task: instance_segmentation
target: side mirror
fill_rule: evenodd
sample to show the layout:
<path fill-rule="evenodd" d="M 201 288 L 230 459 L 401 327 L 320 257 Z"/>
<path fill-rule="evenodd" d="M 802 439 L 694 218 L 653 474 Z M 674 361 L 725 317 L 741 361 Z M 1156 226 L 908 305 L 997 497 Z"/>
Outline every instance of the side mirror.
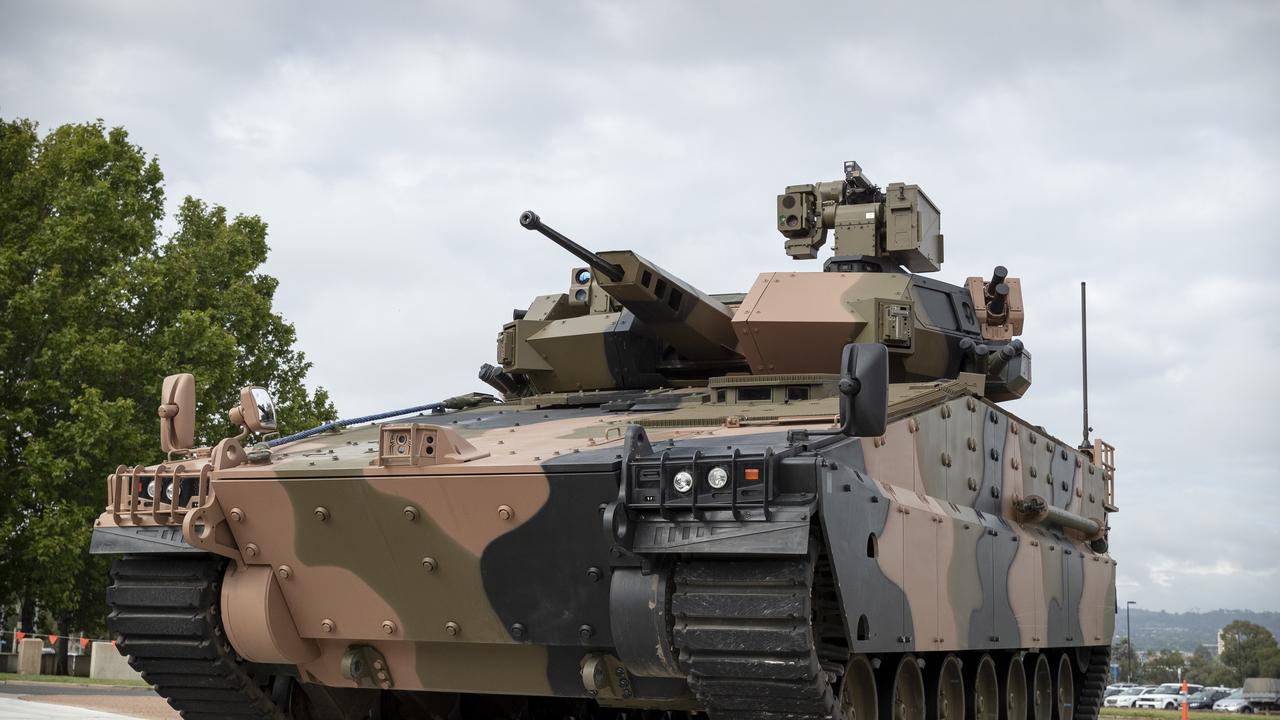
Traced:
<path fill-rule="evenodd" d="M 841 433 L 852 436 L 875 437 L 885 434 L 887 425 L 888 387 L 888 352 L 886 346 L 878 343 L 851 343 L 844 346 L 841 363 L 842 375 L 839 386 L 841 393 L 840 405 Z"/>
<path fill-rule="evenodd" d="M 161 402 L 158 409 L 162 450 L 166 453 L 190 449 L 194 444 L 195 417 L 196 403 L 195 399 L 194 376 L 189 373 L 169 375 L 163 382 Z"/>
<path fill-rule="evenodd" d="M 264 388 L 253 386 L 247 386 L 240 391 L 240 405 L 232 411 L 231 418 L 234 423 L 241 424 L 249 430 L 256 433 L 275 432 L 277 428 L 277 421 L 275 404 L 271 396 Z"/>

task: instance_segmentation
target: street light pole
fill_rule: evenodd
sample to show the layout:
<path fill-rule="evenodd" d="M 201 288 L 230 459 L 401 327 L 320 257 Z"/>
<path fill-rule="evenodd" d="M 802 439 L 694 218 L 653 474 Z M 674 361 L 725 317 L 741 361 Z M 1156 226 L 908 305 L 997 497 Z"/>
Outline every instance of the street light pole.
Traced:
<path fill-rule="evenodd" d="M 1126 623 L 1127 645 L 1128 661 L 1127 682 L 1132 682 L 1133 656 L 1130 615 L 1130 607 L 1137 602 L 1131 600 L 1126 602 Z"/>

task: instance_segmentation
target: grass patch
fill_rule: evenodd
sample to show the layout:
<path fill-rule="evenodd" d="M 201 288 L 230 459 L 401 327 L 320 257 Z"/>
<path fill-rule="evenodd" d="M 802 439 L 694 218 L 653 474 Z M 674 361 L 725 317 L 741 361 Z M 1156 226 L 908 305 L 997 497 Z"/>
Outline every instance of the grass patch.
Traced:
<path fill-rule="evenodd" d="M 31 682 L 78 685 L 127 687 L 150 687 L 145 681 L 139 679 L 133 680 L 120 680 L 94 679 L 82 677 L 70 676 L 38 675 L 23 675 L 8 673 L 0 673 L 0 682 L 11 682 L 24 683 Z"/>
<path fill-rule="evenodd" d="M 1125 708 L 1103 707 L 1100 716 L 1108 718 L 1135 718 L 1147 720 L 1181 720 L 1181 710 L 1171 710 L 1140 708 Z M 1230 714 L 1205 710 L 1189 710 L 1189 718 L 1201 718 L 1205 720 L 1209 718 L 1221 718 L 1234 717 Z"/>

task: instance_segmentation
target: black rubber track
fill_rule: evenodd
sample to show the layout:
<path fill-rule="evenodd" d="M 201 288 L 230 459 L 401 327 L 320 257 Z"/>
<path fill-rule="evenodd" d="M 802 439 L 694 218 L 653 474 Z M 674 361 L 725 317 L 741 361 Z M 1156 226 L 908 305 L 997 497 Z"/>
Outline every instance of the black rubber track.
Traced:
<path fill-rule="evenodd" d="M 677 564 L 672 599 L 673 637 L 682 667 L 687 670 L 689 684 L 712 720 L 813 720 L 839 717 L 830 682 L 818 658 L 812 622 L 813 559 L 792 560 L 694 561 Z"/>
<path fill-rule="evenodd" d="M 128 556 L 114 561 L 111 571 L 112 583 L 106 595 L 109 606 L 108 626 L 117 638 L 118 649 L 167 702 L 186 719 L 285 720 L 287 716 L 278 709 L 267 690 L 261 689 L 224 637 L 219 617 L 220 584 L 226 561 L 215 557 L 166 556 Z"/>
<path fill-rule="evenodd" d="M 1074 712 L 1074 720 L 1097 720 L 1102 706 L 1110 665 L 1110 647 L 1094 647 L 1091 648 L 1087 667 L 1084 673 Z"/>

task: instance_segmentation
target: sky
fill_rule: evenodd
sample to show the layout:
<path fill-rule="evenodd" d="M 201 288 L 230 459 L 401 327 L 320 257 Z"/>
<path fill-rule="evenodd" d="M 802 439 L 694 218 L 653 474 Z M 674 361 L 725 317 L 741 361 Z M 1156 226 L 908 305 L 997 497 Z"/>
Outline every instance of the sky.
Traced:
<path fill-rule="evenodd" d="M 275 307 L 298 328 L 298 345 L 315 365 L 309 380 L 328 389 L 346 417 L 487 389 L 474 378 L 504 320 L 536 295 L 566 290 L 571 257 L 516 222 L 525 208 L 590 249 L 633 249 L 707 292 L 744 292 L 761 271 L 820 269 L 820 261 L 790 261 L 773 226 L 775 195 L 790 184 L 840 179 L 844 160 L 857 160 L 874 183 L 917 182 L 941 209 L 947 261 L 936 278 L 957 283 L 1004 263 L 1023 283 L 1027 317 L 1023 339 L 1034 358 L 1034 385 L 1008 409 L 1072 443 L 1080 438 L 1079 282 L 1089 282 L 1090 422 L 1117 449 L 1117 514 L 1111 519 L 1119 603 L 1175 611 L 1224 607 L 1280 611 L 1280 443 L 1276 433 L 1280 231 L 1280 4 L 1273 2 L 1088 1 L 1065 3 L 595 2 L 367 3 L 22 2 L 0 0 L 0 118 L 29 117 L 44 128 L 101 118 L 160 159 L 171 210 L 188 194 L 268 221 L 272 253 L 264 270 L 280 279 Z"/>

